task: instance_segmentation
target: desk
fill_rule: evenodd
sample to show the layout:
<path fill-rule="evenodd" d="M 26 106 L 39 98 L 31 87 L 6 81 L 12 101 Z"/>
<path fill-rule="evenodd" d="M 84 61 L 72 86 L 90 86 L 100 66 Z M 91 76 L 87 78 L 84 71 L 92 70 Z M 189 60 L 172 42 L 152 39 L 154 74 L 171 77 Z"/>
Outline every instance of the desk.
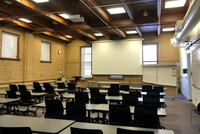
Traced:
<path fill-rule="evenodd" d="M 29 127 L 31 128 L 33 132 L 38 133 L 52 133 L 54 134 L 58 133 L 69 126 L 75 122 L 76 121 L 68 120 L 54 119 L 42 118 L 23 116 L 7 115 L 3 115 L 1 116 L 0 117 L 0 126 L 3 127 Z"/>
<path fill-rule="evenodd" d="M 113 125 L 105 125 L 101 124 L 87 123 L 76 122 L 69 127 L 62 131 L 60 134 L 68 134 L 72 133 L 70 131 L 70 127 L 82 128 L 93 129 L 99 129 L 103 131 L 103 134 L 117 134 L 117 128 L 129 129 L 130 130 L 135 130 L 150 131 L 154 131 L 154 134 L 173 134 L 175 133 L 171 130 L 159 129 L 150 129 L 146 128 L 132 127 L 119 126 Z"/>
<path fill-rule="evenodd" d="M 7 114 L 9 111 L 9 104 L 20 101 L 20 99 L 4 98 L 0 98 L 0 104 L 3 104 L 2 108 L 5 104 L 7 108 Z"/>

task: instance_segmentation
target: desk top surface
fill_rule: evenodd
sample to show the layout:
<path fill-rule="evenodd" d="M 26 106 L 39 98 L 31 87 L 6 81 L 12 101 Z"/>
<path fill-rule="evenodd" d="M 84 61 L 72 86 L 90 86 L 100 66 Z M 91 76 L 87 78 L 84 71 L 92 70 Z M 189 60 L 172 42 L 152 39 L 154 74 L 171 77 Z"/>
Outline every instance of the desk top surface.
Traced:
<path fill-rule="evenodd" d="M 20 101 L 20 99 L 16 98 L 18 99 L 8 98 L 0 98 L 0 104 L 12 103 L 13 102 Z"/>
<path fill-rule="evenodd" d="M 1 115 L 0 118 L 0 126 L 3 127 L 23 127 L 28 126 L 26 127 L 31 127 L 32 131 L 36 132 L 45 133 L 57 133 L 64 129 L 73 123 L 75 122 L 71 120 L 49 119 L 47 118 L 29 117 L 25 116 L 5 115 Z"/>
<path fill-rule="evenodd" d="M 113 125 L 106 125 L 100 124 L 86 123 L 76 122 L 69 127 L 62 131 L 60 134 L 68 134 L 72 133 L 70 131 L 70 127 L 82 128 L 93 129 L 99 129 L 103 131 L 103 134 L 116 134 L 117 132 L 117 128 L 120 128 L 132 130 L 150 131 L 154 131 L 154 134 L 173 134 L 175 133 L 171 130 L 159 129 L 150 129 L 146 128 L 132 127 L 119 126 Z"/>

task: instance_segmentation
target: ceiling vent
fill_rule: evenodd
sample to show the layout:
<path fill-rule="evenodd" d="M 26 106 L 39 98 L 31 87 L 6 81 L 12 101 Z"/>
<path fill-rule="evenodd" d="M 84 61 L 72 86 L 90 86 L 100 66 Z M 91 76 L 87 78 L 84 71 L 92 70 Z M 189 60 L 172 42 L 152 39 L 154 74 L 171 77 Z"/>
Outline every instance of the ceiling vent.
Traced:
<path fill-rule="evenodd" d="M 80 15 L 79 14 L 77 15 L 69 15 L 69 20 L 71 20 L 73 22 L 84 22 L 84 18 Z"/>

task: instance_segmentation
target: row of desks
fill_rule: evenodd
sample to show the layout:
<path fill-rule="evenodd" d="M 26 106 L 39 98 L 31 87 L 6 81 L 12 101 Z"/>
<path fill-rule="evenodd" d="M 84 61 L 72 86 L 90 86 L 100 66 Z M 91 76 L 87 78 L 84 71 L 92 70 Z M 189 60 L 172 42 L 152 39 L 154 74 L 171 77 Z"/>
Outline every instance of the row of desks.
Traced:
<path fill-rule="evenodd" d="M 1 115 L 0 118 L 0 127 L 30 127 L 34 133 L 39 133 L 64 134 L 70 134 L 70 127 L 82 128 L 93 129 L 99 129 L 103 131 L 103 134 L 116 134 L 117 127 L 118 128 L 120 128 L 133 130 L 152 131 L 154 131 L 154 134 L 174 134 L 174 132 L 172 130 L 156 129 L 141 128 L 135 127 L 130 127 L 111 125 L 96 124 L 90 123 L 76 122 L 72 120 L 52 119 L 37 117 L 18 116 L 12 115 Z"/>

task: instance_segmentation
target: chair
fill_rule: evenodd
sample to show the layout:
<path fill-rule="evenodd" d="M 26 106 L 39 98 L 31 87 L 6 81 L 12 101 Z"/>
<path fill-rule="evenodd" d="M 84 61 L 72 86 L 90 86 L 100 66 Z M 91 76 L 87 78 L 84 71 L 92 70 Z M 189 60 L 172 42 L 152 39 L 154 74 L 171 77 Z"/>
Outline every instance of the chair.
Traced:
<path fill-rule="evenodd" d="M 29 115 L 27 114 L 32 113 L 36 116 L 36 111 L 30 110 L 29 111 L 29 107 L 33 105 L 33 104 L 36 102 L 32 101 L 32 99 L 30 91 L 21 91 L 20 93 L 21 97 L 20 106 L 24 106 L 28 108 L 24 111 L 23 112 L 25 115 Z"/>
<path fill-rule="evenodd" d="M 119 89 L 119 84 L 110 84 L 110 88 L 117 89 Z"/>
<path fill-rule="evenodd" d="M 120 88 L 120 90 L 129 91 L 130 90 L 130 86 L 128 85 L 121 85 Z"/>
<path fill-rule="evenodd" d="M 44 82 L 43 85 L 44 89 L 46 87 L 48 87 L 52 85 L 48 82 Z"/>
<path fill-rule="evenodd" d="M 17 92 L 18 90 L 18 89 L 17 85 L 13 84 L 9 84 L 9 87 L 11 91 L 13 91 Z"/>
<path fill-rule="evenodd" d="M 50 118 L 61 119 L 65 118 L 64 113 L 63 115 L 64 111 L 63 105 L 61 100 L 55 100 L 47 99 L 49 100 L 45 100 L 45 104 L 46 108 L 45 113 L 45 118 Z"/>
<path fill-rule="evenodd" d="M 70 127 L 71 134 L 103 134 L 102 130 L 98 129 L 90 129 L 82 128 L 78 128 Z"/>
<path fill-rule="evenodd" d="M 76 92 L 75 95 L 75 102 L 82 103 L 89 103 L 89 97 L 87 92 Z"/>
<path fill-rule="evenodd" d="M 90 92 L 90 94 L 99 94 L 100 93 L 99 88 L 89 88 Z"/>
<path fill-rule="evenodd" d="M 141 92 L 130 92 L 130 94 L 136 97 L 141 97 Z"/>
<path fill-rule="evenodd" d="M 69 84 L 68 82 L 68 93 L 74 93 L 78 91 L 76 87 L 75 83 L 70 82 Z"/>
<path fill-rule="evenodd" d="M 119 88 L 109 88 L 108 91 L 108 96 L 119 96 L 120 95 Z"/>
<path fill-rule="evenodd" d="M 138 97 L 136 95 L 132 94 L 123 94 L 122 97 L 122 103 L 125 105 L 134 106 L 138 104 Z"/>
<path fill-rule="evenodd" d="M 109 124 L 114 125 L 118 125 L 129 126 L 133 125 L 131 114 L 130 109 L 131 108 L 127 105 L 109 105 Z"/>
<path fill-rule="evenodd" d="M 45 85 L 45 92 L 48 93 L 45 97 L 47 99 L 53 99 L 57 96 L 58 96 L 55 91 L 53 87 L 54 86 L 49 85 Z"/>
<path fill-rule="evenodd" d="M 86 116 L 86 107 L 84 103 L 68 102 L 66 102 L 66 119 L 78 121 L 83 122 L 89 121 L 88 120 Z"/>
<path fill-rule="evenodd" d="M 152 85 L 142 85 L 142 91 L 147 91 L 152 89 Z"/>
<path fill-rule="evenodd" d="M 152 89 L 156 90 L 160 92 L 164 92 L 164 87 L 162 86 L 154 86 L 154 88 Z"/>
<path fill-rule="evenodd" d="M 160 99 L 160 97 L 152 96 L 145 95 L 143 96 L 143 100 L 142 104 L 145 106 L 154 106 L 158 108 L 162 107 L 161 106 Z"/>
<path fill-rule="evenodd" d="M 58 89 L 63 89 L 68 88 L 66 87 L 64 82 L 57 82 Z"/>
<path fill-rule="evenodd" d="M 157 107 L 149 106 L 137 105 L 139 106 L 135 106 L 134 117 L 134 123 L 136 127 L 154 128 L 161 128 L 159 120 L 159 116 L 157 114 Z"/>
<path fill-rule="evenodd" d="M 117 128 L 117 134 L 154 134 L 154 132 L 153 131 L 149 131 L 135 130 L 131 130 L 119 128 Z"/>
<path fill-rule="evenodd" d="M 10 108 L 9 113 L 13 112 L 14 114 L 18 114 L 19 112 L 19 107 L 18 109 L 19 102 L 14 102 L 10 104 L 8 104 Z M 7 98 L 17 98 L 17 96 L 16 92 L 11 90 L 7 90 L 6 93 L 7 91 Z M 10 109 L 13 107 L 13 110 Z M 18 110 L 15 109 L 16 107 L 17 109 Z"/>
<path fill-rule="evenodd" d="M 26 91 L 27 91 L 27 89 L 26 85 L 22 85 L 20 84 L 18 85 L 19 91 L 19 92 Z"/>
<path fill-rule="evenodd" d="M 43 92 L 42 88 L 39 82 L 33 82 L 33 88 L 34 88 L 33 92 Z"/>
<path fill-rule="evenodd" d="M 32 134 L 32 131 L 30 127 L 0 127 L 0 134 Z"/>

